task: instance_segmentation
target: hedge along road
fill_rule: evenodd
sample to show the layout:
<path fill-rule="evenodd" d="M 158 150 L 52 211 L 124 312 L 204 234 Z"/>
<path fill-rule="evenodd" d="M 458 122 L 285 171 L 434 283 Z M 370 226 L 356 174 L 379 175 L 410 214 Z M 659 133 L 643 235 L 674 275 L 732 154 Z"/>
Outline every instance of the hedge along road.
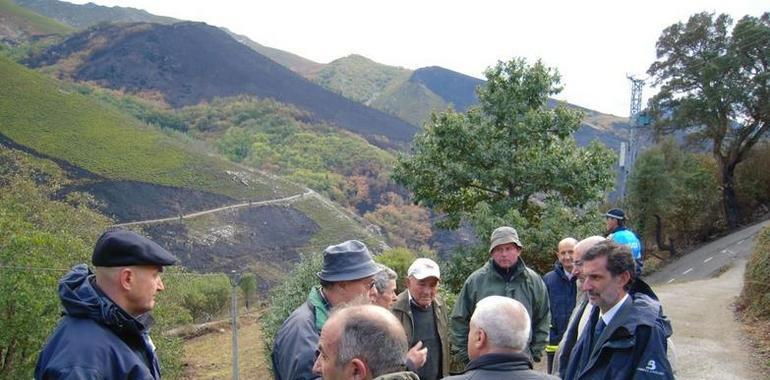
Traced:
<path fill-rule="evenodd" d="M 173 217 L 157 219 L 138 221 L 131 222 L 112 225 L 111 227 L 122 227 L 134 225 L 142 225 L 175 221 L 192 218 L 212 213 L 246 207 L 256 207 L 274 204 L 290 203 L 297 200 L 303 199 L 316 193 L 312 190 L 308 190 L 303 193 L 282 198 L 255 202 L 247 202 L 221 207 Z"/>
<path fill-rule="evenodd" d="M 752 349 L 741 328 L 741 323 L 737 321 L 733 311 L 733 303 L 742 290 L 746 260 L 754 245 L 754 238 L 761 229 L 770 223 L 766 221 L 711 242 L 670 264 L 648 278 L 661 301 L 665 312 L 672 321 L 674 332 L 673 339 L 677 357 L 677 379 L 766 379 L 752 357 Z"/>

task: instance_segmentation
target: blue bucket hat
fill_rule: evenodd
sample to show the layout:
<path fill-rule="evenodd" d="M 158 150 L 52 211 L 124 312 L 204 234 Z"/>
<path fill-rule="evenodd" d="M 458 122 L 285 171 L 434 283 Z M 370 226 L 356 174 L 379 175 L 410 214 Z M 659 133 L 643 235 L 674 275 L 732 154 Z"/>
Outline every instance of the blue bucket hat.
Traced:
<path fill-rule="evenodd" d="M 351 281 L 372 276 L 380 271 L 373 260 L 371 255 L 366 245 L 359 241 L 355 240 L 350 240 L 339 244 L 327 247 L 324 252 L 324 259 L 322 271 L 316 274 L 321 280 L 330 282 Z"/>

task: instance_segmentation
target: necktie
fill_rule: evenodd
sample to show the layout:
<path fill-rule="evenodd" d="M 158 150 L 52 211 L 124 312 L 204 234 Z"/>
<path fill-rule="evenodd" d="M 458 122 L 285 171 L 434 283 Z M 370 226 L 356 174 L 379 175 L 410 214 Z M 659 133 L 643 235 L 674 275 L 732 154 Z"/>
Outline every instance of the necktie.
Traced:
<path fill-rule="evenodd" d="M 600 316 L 596 324 L 594 334 L 594 342 L 597 342 L 603 331 L 606 326 L 605 322 L 604 321 Z"/>

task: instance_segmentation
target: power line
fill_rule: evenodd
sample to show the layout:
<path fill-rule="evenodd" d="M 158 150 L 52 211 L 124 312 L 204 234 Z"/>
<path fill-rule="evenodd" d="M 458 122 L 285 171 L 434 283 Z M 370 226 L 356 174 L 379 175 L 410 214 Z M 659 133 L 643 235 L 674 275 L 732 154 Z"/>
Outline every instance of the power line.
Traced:
<path fill-rule="evenodd" d="M 15 265 L 10 265 L 0 264 L 0 271 L 21 272 L 33 273 L 40 272 L 52 272 L 65 273 L 70 272 L 73 268 L 66 268 L 44 267 L 37 266 Z M 187 276 L 192 277 L 206 277 L 227 276 L 226 272 L 218 273 L 205 273 L 183 272 L 163 272 L 162 276 L 181 277 Z"/>

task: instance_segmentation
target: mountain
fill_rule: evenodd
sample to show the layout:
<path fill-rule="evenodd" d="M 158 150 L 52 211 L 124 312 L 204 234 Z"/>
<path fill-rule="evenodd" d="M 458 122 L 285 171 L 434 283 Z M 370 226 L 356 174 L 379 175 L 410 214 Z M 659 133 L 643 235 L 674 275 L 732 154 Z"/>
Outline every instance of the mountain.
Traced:
<path fill-rule="evenodd" d="M 20 6 L 9 0 L 0 0 L 0 45 L 16 46 L 26 42 L 38 40 L 53 35 L 59 35 L 68 33 L 74 31 L 74 29 L 64 24 L 62 24 Z"/>
<path fill-rule="evenodd" d="M 452 104 L 455 110 L 463 112 L 478 102 L 476 95 L 476 88 L 484 84 L 484 81 L 479 79 L 437 66 L 416 69 L 410 78 L 410 82 L 417 83 L 424 85 L 427 89 L 436 94 L 448 103 Z"/>
<path fill-rule="evenodd" d="M 396 116 L 416 126 L 420 126 L 427 121 L 431 113 L 444 111 L 450 106 L 457 111 L 462 112 L 477 104 L 476 88 L 484 84 L 483 80 L 437 66 L 421 68 L 414 71 L 397 67 L 384 65 L 358 55 L 352 55 L 331 62 L 310 79 L 349 98 Z M 574 136 L 580 145 L 585 145 L 596 139 L 608 146 L 617 150 L 627 134 L 627 119 L 605 114 L 579 106 L 550 99 L 548 106 L 552 107 L 561 104 L 580 110 L 585 116 L 582 125 Z"/>
<path fill-rule="evenodd" d="M 172 218 L 165 221 L 141 223 L 124 227 L 140 230 L 168 246 L 188 268 L 205 272 L 249 267 L 259 275 L 264 289 L 290 270 L 301 252 L 319 252 L 327 245 L 351 238 L 361 239 L 377 250 L 383 241 L 366 230 L 366 225 L 313 192 L 277 177 L 242 167 L 220 158 L 204 148 L 174 134 L 164 133 L 91 96 L 86 87 L 56 81 L 0 56 L 0 149 L 20 151 L 57 166 L 66 172 L 66 180 L 56 183 L 58 198 L 75 202 L 92 199 L 101 211 L 118 223 L 160 218 Z M 240 207 L 195 216 L 183 215 L 229 205 Z M 40 180 L 45 182 L 46 176 L 41 172 Z"/>
<path fill-rule="evenodd" d="M 245 94 L 263 98 L 270 98 L 309 111 L 314 122 L 326 122 L 354 132 L 381 146 L 396 146 L 408 144 L 418 129 L 397 118 L 345 98 L 313 83 L 242 44 L 220 29 L 201 23 L 183 22 L 169 25 L 143 23 L 100 25 L 79 33 L 27 60 L 26 64 L 37 68 L 51 66 L 62 76 L 79 81 L 95 82 L 104 87 L 135 93 L 158 94 L 171 106 L 178 107 L 209 101 L 215 98 Z"/>
<path fill-rule="evenodd" d="M 170 24 L 181 21 L 170 17 L 157 16 L 140 9 L 114 6 L 110 7 L 89 3 L 80 5 L 58 0 L 14 0 L 16 4 L 57 21 L 63 24 L 71 26 L 76 29 L 84 29 L 102 23 L 139 22 L 147 22 L 165 24 Z"/>
<path fill-rule="evenodd" d="M 355 101 L 369 105 L 380 97 L 385 95 L 393 88 L 404 82 L 411 74 L 410 70 L 402 68 L 380 64 L 360 55 L 351 55 L 333 61 L 326 65 L 318 72 L 310 78 L 319 84 Z"/>
<path fill-rule="evenodd" d="M 236 40 L 241 43 L 251 48 L 261 54 L 299 74 L 307 78 L 313 78 L 325 65 L 286 51 L 262 45 L 252 40 L 245 36 L 230 31 L 226 28 L 222 28 Z"/>

